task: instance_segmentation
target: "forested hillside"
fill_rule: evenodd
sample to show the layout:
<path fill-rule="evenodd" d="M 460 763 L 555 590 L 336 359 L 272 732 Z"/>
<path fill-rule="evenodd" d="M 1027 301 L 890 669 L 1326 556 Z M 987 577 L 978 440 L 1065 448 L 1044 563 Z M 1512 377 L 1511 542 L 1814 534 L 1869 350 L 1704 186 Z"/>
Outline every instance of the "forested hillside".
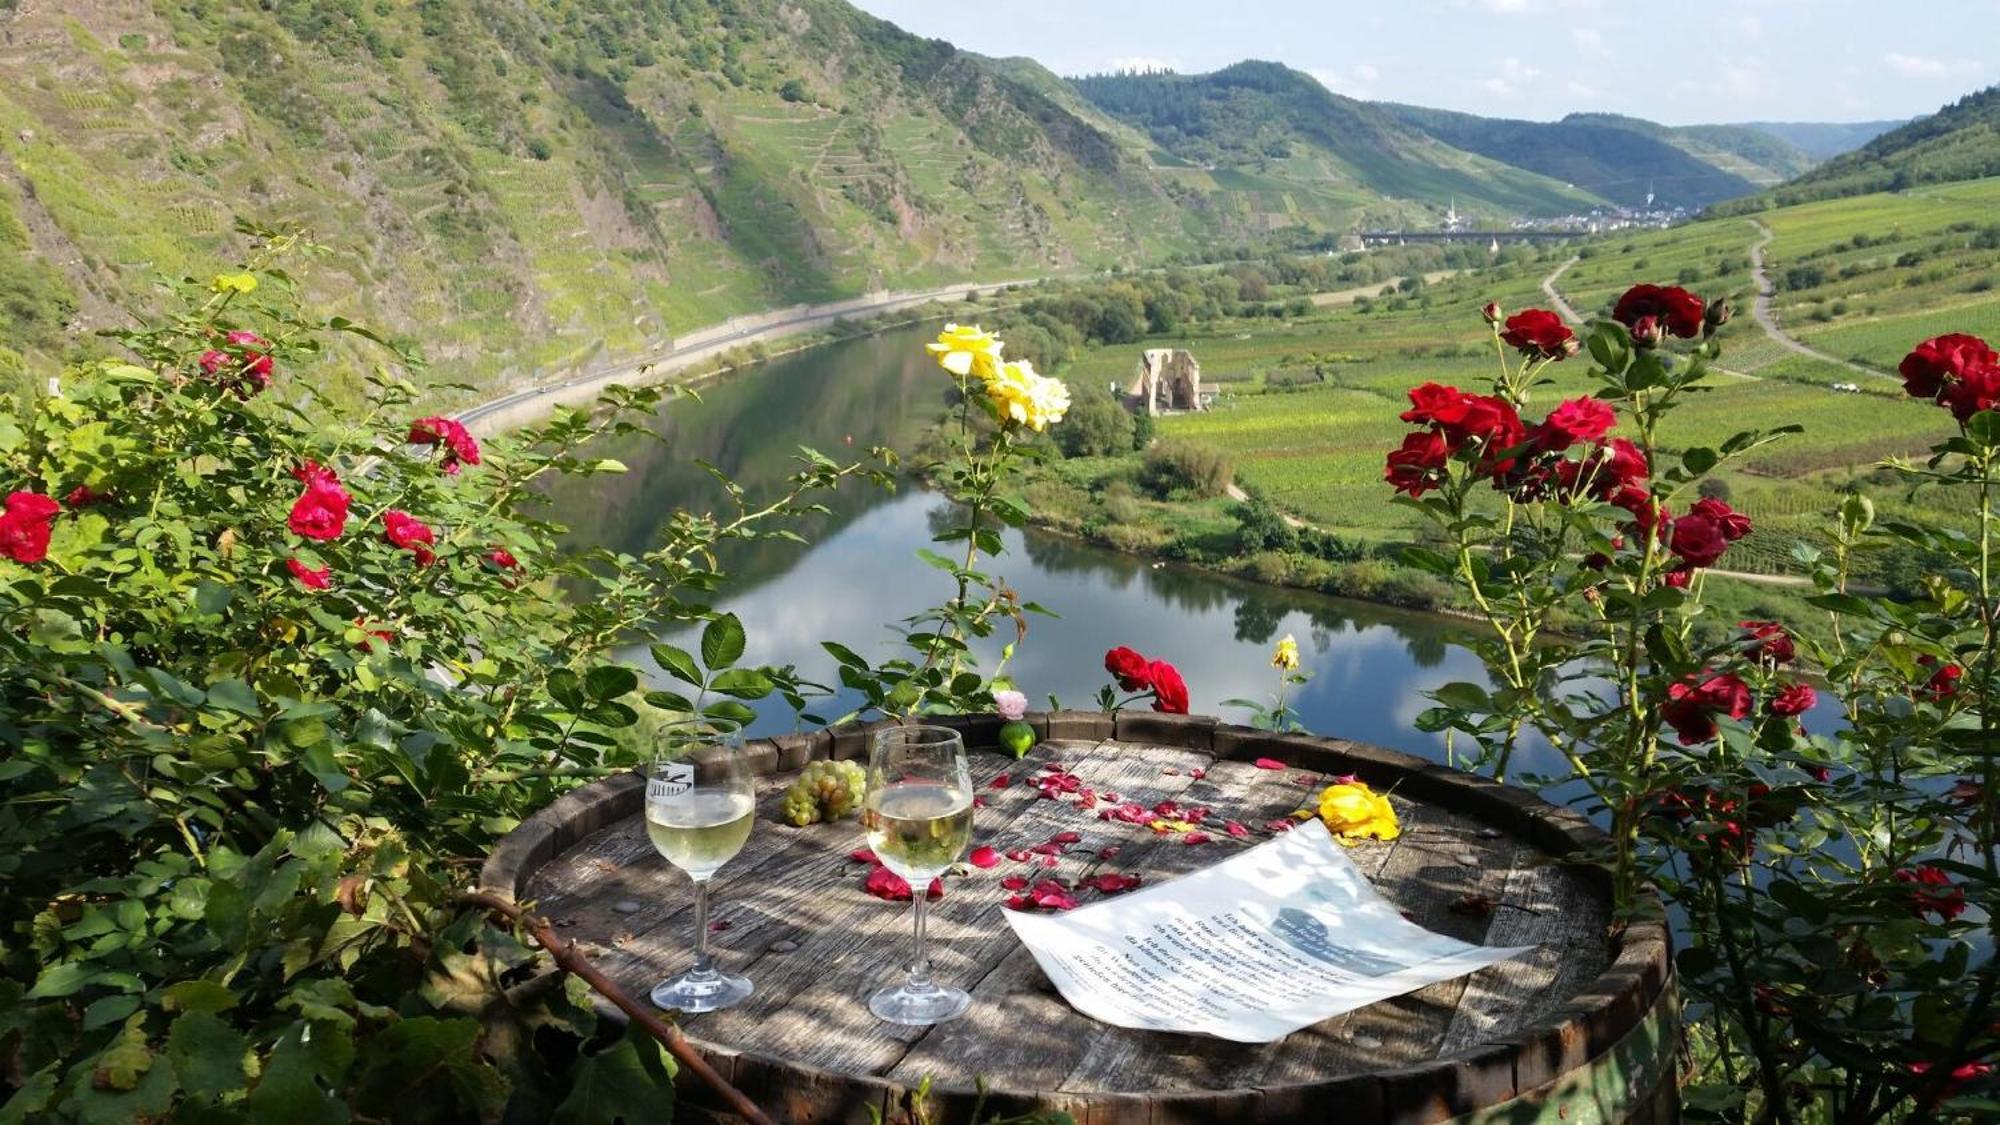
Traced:
<path fill-rule="evenodd" d="M 1970 94 L 1930 115 L 1885 132 L 1854 151 L 1838 156 L 1789 184 L 1731 206 L 1732 211 L 1749 210 L 2000 175 L 2000 85 Z"/>
<path fill-rule="evenodd" d="M 163 274 L 201 273 L 228 259 L 236 220 L 308 224 L 330 251 L 309 273 L 331 310 L 417 338 L 444 373 L 479 382 L 649 350 L 674 334 L 742 311 L 950 280 L 1031 276 L 1087 265 L 1147 261 L 1238 229 L 1229 206 L 1170 183 L 1121 142 L 1009 67 L 903 32 L 835 0 L 643 0 L 379 3 L 369 0 L 164 0 L 156 4 L 23 0 L 0 8 L 0 360 L 0 373 L 51 367 Z"/>

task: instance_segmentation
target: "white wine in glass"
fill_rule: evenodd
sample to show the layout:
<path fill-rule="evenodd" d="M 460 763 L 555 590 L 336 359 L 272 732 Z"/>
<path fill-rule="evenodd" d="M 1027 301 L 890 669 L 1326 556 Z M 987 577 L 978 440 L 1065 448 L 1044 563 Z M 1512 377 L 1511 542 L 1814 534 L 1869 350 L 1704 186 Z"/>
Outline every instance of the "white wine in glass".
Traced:
<path fill-rule="evenodd" d="M 648 766 L 644 814 L 649 839 L 662 856 L 693 879 L 696 891 L 695 963 L 691 969 L 654 987 L 650 998 L 661 1008 L 696 1013 L 725 1009 L 751 996 L 754 987 L 746 977 L 716 969 L 709 951 L 709 884 L 714 875 L 743 848 L 751 832 L 755 810 L 754 782 L 742 757 L 740 728 L 734 723 L 705 720 L 698 723 L 672 725 L 663 732 L 659 757 Z"/>
<path fill-rule="evenodd" d="M 926 893 L 931 882 L 964 855 L 970 843 L 973 821 L 973 791 L 962 737 L 946 727 L 906 726 L 879 731 L 871 752 L 862 817 L 870 847 L 885 866 L 911 884 L 913 909 L 913 946 L 906 978 L 871 995 L 868 1007 L 878 1018 L 905 1025 L 927 1025 L 957 1018 L 968 1010 L 971 998 L 964 990 L 931 981 L 925 949 Z"/>

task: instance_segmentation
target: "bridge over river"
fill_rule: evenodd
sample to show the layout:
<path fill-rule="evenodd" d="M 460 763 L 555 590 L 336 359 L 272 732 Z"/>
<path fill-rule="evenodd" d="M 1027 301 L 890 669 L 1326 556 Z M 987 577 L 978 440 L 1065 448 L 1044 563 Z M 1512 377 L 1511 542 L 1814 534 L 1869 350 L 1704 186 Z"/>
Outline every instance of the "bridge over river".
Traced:
<path fill-rule="evenodd" d="M 1584 237 L 1589 232 L 1570 230 L 1467 230 L 1374 231 L 1356 232 L 1364 245 L 1376 246 L 1420 242 L 1556 242 Z"/>

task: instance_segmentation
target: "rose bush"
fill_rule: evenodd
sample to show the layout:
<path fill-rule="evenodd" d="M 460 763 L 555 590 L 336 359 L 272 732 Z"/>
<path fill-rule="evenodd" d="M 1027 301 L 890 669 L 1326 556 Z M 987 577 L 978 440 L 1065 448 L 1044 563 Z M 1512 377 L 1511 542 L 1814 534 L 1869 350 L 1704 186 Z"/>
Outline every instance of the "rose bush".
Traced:
<path fill-rule="evenodd" d="M 573 785 L 637 761 L 635 726 L 650 707 L 742 718 L 745 699 L 799 690 L 787 672 L 741 667 L 742 627 L 706 608 L 718 544 L 776 533 L 822 489 L 866 469 L 806 454 L 787 492 L 708 517 L 681 515 L 644 556 L 565 552 L 536 502 L 545 478 L 622 471 L 587 451 L 603 435 L 638 431 L 667 393 L 611 389 L 595 413 L 566 411 L 516 436 L 480 443 L 453 419 L 422 415 L 408 373 L 418 364 L 354 323 L 300 316 L 272 256 L 294 240 L 276 239 L 249 269 L 186 291 L 185 309 L 161 325 L 117 334 L 129 355 L 66 372 L 62 393 L 0 414 L 0 833 L 0 1033 L 11 1091 L 0 1118 L 45 1121 L 452 1119 L 609 1121 L 634 1101 L 666 1109 L 670 1063 L 653 1041 L 602 1032 L 575 981 L 541 974 L 523 941 L 456 903 L 493 839 Z M 606 657 L 614 641 L 689 622 L 703 626 L 701 653 L 657 652 L 693 686 L 640 698 L 638 674 Z M 318 392 L 335 337 L 382 350 L 362 408 L 344 412 Z M 579 584 L 588 596 L 558 597 L 556 582 Z"/>
<path fill-rule="evenodd" d="M 1583 792 L 1582 807 L 1611 830 L 1604 865 L 1622 912 L 1636 909 L 1648 884 L 1664 893 L 1683 928 L 1677 970 L 1689 1004 L 1698 1067 L 1686 1088 L 1688 1113 L 1699 1120 L 1872 1122 L 2000 1113 L 1992 1067 L 2000 1048 L 2000 977 L 1993 958 L 2000 919 L 1994 665 L 2000 604 L 1994 572 L 1994 484 L 2000 476 L 2000 363 L 1983 340 L 1956 334 L 1918 344 L 1900 370 L 1910 395 L 1936 402 L 1956 425 L 1924 465 L 1895 465 L 1917 487 L 1963 490 L 1970 517 L 1963 528 L 1875 522 L 1871 501 L 1853 494 L 1830 517 L 1826 550 L 1800 548 L 1833 641 L 1812 646 L 1776 621 L 1704 628 L 1703 576 L 1754 530 L 1751 519 L 1697 489 L 1713 469 L 1798 427 L 1740 434 L 1716 448 L 1667 445 L 1661 425 L 1710 373 L 1729 306 L 1673 287 L 1637 285 L 1584 334 L 1593 391 L 1529 421 L 1533 392 L 1568 354 L 1537 341 L 1546 317 L 1485 311 L 1503 360 L 1489 394 L 1427 384 L 1410 391 L 1413 432 L 1386 460 L 1385 481 L 1436 525 L 1451 549 L 1410 548 L 1409 563 L 1454 580 L 1492 628 L 1475 642 L 1490 684 L 1445 684 L 1419 723 L 1474 744 L 1468 763 L 1503 778 L 1524 739 L 1546 742 L 1569 764 L 1566 774 L 1530 779 Z M 1904 603 L 1853 595 L 1847 577 L 1860 554 L 1897 545 L 1921 547 L 1942 563 L 1923 596 Z M 1821 697 L 1814 673 L 1842 708 L 1838 733 L 1809 736 L 1800 721 Z"/>

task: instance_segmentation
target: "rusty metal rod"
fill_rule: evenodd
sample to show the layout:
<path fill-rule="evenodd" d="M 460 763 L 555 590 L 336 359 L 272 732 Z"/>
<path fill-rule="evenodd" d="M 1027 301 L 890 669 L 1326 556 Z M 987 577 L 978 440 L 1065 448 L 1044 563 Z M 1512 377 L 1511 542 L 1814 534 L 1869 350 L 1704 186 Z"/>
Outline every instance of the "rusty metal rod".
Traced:
<path fill-rule="evenodd" d="M 721 1076 L 676 1028 L 633 999 L 601 973 L 574 944 L 558 936 L 547 920 L 495 895 L 483 892 L 464 892 L 458 901 L 485 908 L 526 929 L 539 945 L 549 953 L 559 967 L 574 974 L 626 1014 L 634 1024 L 665 1046 L 681 1065 L 692 1072 L 726 1101 L 733 1112 L 753 1125 L 773 1125 L 771 1120 L 755 1103 Z"/>

